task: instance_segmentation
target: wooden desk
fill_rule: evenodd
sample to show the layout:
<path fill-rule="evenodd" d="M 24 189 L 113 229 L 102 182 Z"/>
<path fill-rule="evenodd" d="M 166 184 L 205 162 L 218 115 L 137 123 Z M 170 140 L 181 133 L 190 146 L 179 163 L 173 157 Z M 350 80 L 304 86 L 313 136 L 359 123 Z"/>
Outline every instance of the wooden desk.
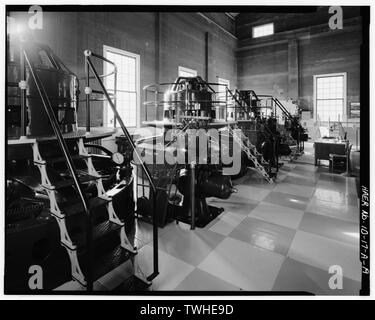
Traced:
<path fill-rule="evenodd" d="M 318 165 L 318 161 L 321 160 L 329 160 L 329 154 L 340 154 L 344 155 L 346 154 L 347 146 L 347 141 L 343 141 L 332 139 L 319 139 L 314 142 L 315 155 L 315 165 Z"/>

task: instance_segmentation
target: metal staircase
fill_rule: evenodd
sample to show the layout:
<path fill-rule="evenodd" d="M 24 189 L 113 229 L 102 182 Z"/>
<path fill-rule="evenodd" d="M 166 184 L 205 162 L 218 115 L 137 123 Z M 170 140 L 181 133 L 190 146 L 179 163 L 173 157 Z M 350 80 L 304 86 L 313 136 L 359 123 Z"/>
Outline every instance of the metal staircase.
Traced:
<path fill-rule="evenodd" d="M 75 141 L 78 151 L 72 158 L 76 161 L 84 161 L 86 165 L 86 170 L 77 171 L 79 179 L 81 183 L 94 183 L 97 191 L 96 196 L 88 199 L 88 203 L 91 214 L 91 221 L 95 220 L 94 209 L 99 207 L 106 211 L 107 219 L 92 226 L 92 239 L 95 248 L 99 245 L 101 240 L 114 234 L 119 236 L 117 243 L 111 250 L 107 257 L 103 257 L 95 256 L 98 260 L 94 261 L 93 276 L 93 282 L 115 267 L 126 261 L 134 255 L 137 254 L 137 250 L 133 247 L 128 238 L 125 231 L 125 223 L 119 218 L 114 209 L 111 196 L 104 190 L 102 178 L 96 170 L 92 162 L 92 155 L 88 153 L 83 142 L 83 138 L 79 138 Z M 72 235 L 68 229 L 69 221 L 75 219 L 76 215 L 82 214 L 83 208 L 82 203 L 70 203 L 65 206 L 57 201 L 56 191 L 71 186 L 74 182 L 71 178 L 63 179 L 59 181 L 54 181 L 49 178 L 48 169 L 50 165 L 65 161 L 63 157 L 53 158 L 46 158 L 41 155 L 39 146 L 41 142 L 36 141 L 33 145 L 33 156 L 34 164 L 38 167 L 40 172 L 42 185 L 47 192 L 50 203 L 50 211 L 56 220 L 60 230 L 60 239 L 61 243 L 66 249 L 70 259 L 71 265 L 71 277 L 85 287 L 87 282 L 81 266 L 86 265 L 84 258 L 87 253 L 85 246 L 85 239 L 80 235 Z M 134 267 L 136 276 L 143 278 L 138 272 L 137 262 L 135 259 Z"/>
<path fill-rule="evenodd" d="M 249 160 L 253 163 L 255 168 L 264 179 L 271 184 L 275 183 L 269 174 L 271 168 L 269 163 L 265 160 L 262 154 L 258 152 L 257 148 L 252 144 L 250 140 L 241 130 L 233 130 L 231 126 L 229 126 L 229 130 L 237 143 L 241 146 L 242 149 L 246 154 Z M 246 114 L 248 119 L 250 119 L 250 110 L 251 106 L 246 103 L 241 97 L 238 91 L 236 96 L 229 88 L 225 88 L 234 101 L 237 106 Z M 254 98 L 258 99 L 255 93 L 254 91 Z M 269 130 L 266 126 L 267 134 Z M 238 133 L 240 131 L 240 136 Z M 243 105 L 246 104 L 246 107 Z"/>
<path fill-rule="evenodd" d="M 146 279 L 140 270 L 137 257 L 137 249 L 133 247 L 126 234 L 125 224 L 115 212 L 112 200 L 113 190 L 104 190 L 102 178 L 93 165 L 92 156 L 85 147 L 82 135 L 78 134 L 69 137 L 69 144 L 65 139 L 60 129 L 59 125 L 43 84 L 28 57 L 27 48 L 21 47 L 21 64 L 23 68 L 21 84 L 25 82 L 26 66 L 28 67 L 29 73 L 34 81 L 43 105 L 57 140 L 61 154 L 49 157 L 47 152 L 43 152 L 43 140 L 35 139 L 32 145 L 33 153 L 33 163 L 38 167 L 41 178 L 41 183 L 49 198 L 51 215 L 55 218 L 59 227 L 61 244 L 65 247 L 70 259 L 71 267 L 71 276 L 89 291 L 93 291 L 93 282 L 128 260 L 132 262 L 134 276 L 147 284 L 158 274 L 158 260 L 154 258 L 154 273 Z M 62 202 L 58 200 L 57 194 L 59 190 L 73 187 L 78 195 L 78 199 Z M 107 99 L 114 110 L 115 115 L 137 155 L 134 144 L 114 106 L 110 97 L 99 78 L 97 78 Z M 58 179 L 50 174 L 51 166 L 56 164 L 66 165 L 66 169 Z M 88 183 L 96 185 L 96 195 L 88 195 L 82 186 Z M 78 218 L 82 223 L 84 229 L 77 232 L 72 231 L 72 221 Z M 85 161 L 85 170 L 77 170 L 76 161 Z M 87 71 L 89 66 L 93 69 L 96 78 L 98 75 L 86 55 Z M 97 215 L 104 212 L 106 217 L 102 220 L 98 219 Z M 157 254 L 157 226 L 154 238 Z M 23 100 L 21 109 L 26 110 L 25 101 Z M 149 180 L 153 191 L 154 189 L 153 180 Z M 23 94 L 27 87 L 22 86 L 21 90 Z M 142 162 L 141 167 L 148 173 Z M 75 145 L 72 149 L 72 141 Z"/>
<path fill-rule="evenodd" d="M 141 157 L 130 134 L 125 125 L 116 107 L 116 93 L 117 67 L 113 62 L 102 56 L 92 52 L 89 50 L 84 50 L 85 62 L 85 71 L 86 85 L 85 89 L 86 99 L 86 131 L 90 132 L 90 95 L 94 92 L 103 95 L 103 97 L 108 103 L 114 115 L 115 125 L 118 123 L 122 131 L 133 151 L 134 160 L 142 169 L 149 182 L 150 189 L 152 196 L 152 214 L 153 256 L 153 272 L 145 278 L 138 265 L 137 255 L 133 258 L 134 275 L 145 283 L 150 284 L 153 279 L 157 277 L 159 273 L 158 256 L 158 222 L 156 209 L 157 189 L 153 178 L 150 171 Z M 95 58 L 113 65 L 113 71 L 106 75 L 99 75 L 91 59 Z M 105 77 L 113 73 L 115 86 L 113 94 L 109 93 L 102 80 Z M 90 79 L 96 80 L 101 90 L 93 90 L 90 86 Z M 90 76 L 90 69 L 93 74 L 93 76 Z"/>
<path fill-rule="evenodd" d="M 293 125 L 297 128 L 298 132 L 298 142 L 296 139 L 292 138 L 292 136 L 290 132 L 285 132 L 287 139 L 286 143 L 288 143 L 292 150 L 292 154 L 291 154 L 290 158 L 295 160 L 297 157 L 302 155 L 303 154 L 304 146 L 303 141 L 301 141 L 301 135 L 304 131 L 304 129 L 297 119 L 294 117 L 292 115 L 276 97 L 263 95 L 263 97 L 268 97 L 274 103 L 275 107 L 275 111 L 276 111 L 276 107 L 281 110 L 284 115 L 291 123 Z"/>
<path fill-rule="evenodd" d="M 250 141 L 243 133 L 242 131 L 238 130 L 234 130 L 231 128 L 229 129 L 234 138 L 236 143 L 240 144 L 242 149 L 246 154 L 249 160 L 251 160 L 255 168 L 260 175 L 264 177 L 265 180 L 271 184 L 274 183 L 273 179 L 269 175 L 266 170 L 266 168 L 269 168 L 269 164 L 263 157 L 263 155 L 258 152 L 256 148 Z M 240 132 L 240 135 L 237 133 Z"/>

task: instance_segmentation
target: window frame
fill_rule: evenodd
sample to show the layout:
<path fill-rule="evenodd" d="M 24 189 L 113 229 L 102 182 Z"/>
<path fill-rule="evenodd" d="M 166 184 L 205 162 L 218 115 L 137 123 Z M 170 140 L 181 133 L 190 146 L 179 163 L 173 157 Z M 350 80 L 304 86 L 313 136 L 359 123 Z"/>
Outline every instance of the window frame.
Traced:
<path fill-rule="evenodd" d="M 224 95 L 222 96 L 220 96 L 220 89 L 224 88 L 224 84 L 225 85 L 226 85 L 228 89 L 230 86 L 230 80 L 223 78 L 217 76 L 217 80 L 218 84 L 221 84 L 218 87 L 218 91 L 216 96 L 216 100 L 224 102 L 225 101 L 226 102 L 227 95 L 226 97 L 225 93 L 226 95 L 226 90 L 224 89 Z M 216 111 L 216 119 L 220 121 L 221 120 L 226 120 L 226 105 L 219 104 L 215 107 Z"/>
<path fill-rule="evenodd" d="M 107 58 L 106 57 L 107 50 L 117 54 L 127 56 L 135 59 L 136 70 L 136 86 L 135 84 L 136 92 L 136 126 L 127 126 L 127 128 L 140 128 L 140 107 L 141 103 L 140 98 L 141 100 L 140 83 L 140 55 L 121 49 L 113 47 L 107 45 L 103 45 L 103 57 Z M 108 126 L 108 102 L 103 100 L 103 126 Z M 104 76 L 108 72 L 107 67 L 107 62 L 103 61 L 103 72 Z M 104 85 L 106 86 L 106 77 L 103 80 Z M 114 128 L 118 129 L 116 121 L 116 125 Z"/>
<path fill-rule="evenodd" d="M 224 83 L 229 89 L 230 87 L 230 80 L 223 78 L 219 77 L 217 78 L 218 80 L 219 85 L 220 83 L 219 89 L 223 87 L 224 87 Z"/>
<path fill-rule="evenodd" d="M 275 33 L 274 24 L 272 21 L 271 23 L 267 23 L 255 26 L 252 27 L 252 38 L 260 38 L 264 37 L 271 36 Z M 256 36 L 254 36 L 254 33 L 255 29 L 267 26 L 269 25 L 272 25 L 272 33 L 264 35 Z"/>
<path fill-rule="evenodd" d="M 197 70 L 192 69 L 182 66 L 178 66 L 178 77 L 182 77 L 180 75 L 180 71 L 189 73 L 194 74 L 192 77 L 196 77 L 198 75 Z"/>
<path fill-rule="evenodd" d="M 341 73 L 337 73 L 321 74 L 313 75 L 313 100 L 314 122 L 318 122 L 317 111 L 317 79 L 319 78 L 323 78 L 334 77 L 343 76 L 343 102 L 342 119 L 340 119 L 340 122 L 346 122 L 347 120 L 347 72 L 339 72 Z M 322 121 L 319 120 L 319 122 L 324 123 L 328 123 L 328 120 Z M 336 118 L 329 121 L 332 122 L 337 122 Z"/>

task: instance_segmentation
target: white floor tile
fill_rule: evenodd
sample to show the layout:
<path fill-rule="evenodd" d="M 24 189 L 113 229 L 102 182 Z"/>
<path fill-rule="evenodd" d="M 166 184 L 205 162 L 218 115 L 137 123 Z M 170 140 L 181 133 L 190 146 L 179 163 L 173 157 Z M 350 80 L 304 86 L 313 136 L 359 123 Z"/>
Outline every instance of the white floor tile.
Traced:
<path fill-rule="evenodd" d="M 274 191 L 305 197 L 310 197 L 313 195 L 315 188 L 310 186 L 297 185 L 293 184 L 286 183 L 282 183 L 277 185 L 274 189 Z"/>
<path fill-rule="evenodd" d="M 245 198 L 257 201 L 261 201 L 272 191 L 270 190 L 262 188 L 246 185 L 239 185 L 241 186 L 236 186 L 238 190 L 238 191 L 235 195 L 239 197 Z"/>
<path fill-rule="evenodd" d="M 159 238 L 159 249 L 172 256 L 191 265 L 196 266 L 224 239 L 224 236 L 206 229 L 197 228 L 194 230 L 190 230 L 190 226 L 186 224 L 170 224 L 168 231 Z"/>
<path fill-rule="evenodd" d="M 182 291 L 239 291 L 239 288 L 217 277 L 213 276 L 213 275 L 198 268 L 197 268 L 188 275 L 176 289 Z"/>
<path fill-rule="evenodd" d="M 338 191 L 340 190 L 318 187 L 317 187 L 314 194 L 314 198 L 318 199 L 319 200 L 332 202 L 340 204 L 347 205 L 357 206 L 358 202 L 358 198 L 356 194 L 348 194 Z"/>
<path fill-rule="evenodd" d="M 229 211 L 219 216 L 219 220 L 215 224 L 211 226 L 209 230 L 223 235 L 227 236 L 243 221 L 246 217 L 247 216 L 240 213 Z"/>
<path fill-rule="evenodd" d="M 174 257 L 160 250 L 159 251 L 159 274 L 153 281 L 152 286 L 152 290 L 174 290 L 186 277 L 189 274 L 194 270 L 194 266 L 190 265 L 185 262 Z M 153 246 L 147 245 L 140 249 L 138 254 L 139 264 L 142 271 L 146 276 L 153 272 L 152 247 Z"/>
<path fill-rule="evenodd" d="M 359 219 L 359 208 L 355 207 L 356 206 L 345 205 L 337 203 L 327 201 L 323 201 L 313 197 L 306 207 L 305 211 L 314 213 L 343 220 L 358 223 Z"/>
<path fill-rule="evenodd" d="M 333 190 L 335 190 L 341 192 L 345 194 L 352 194 L 356 196 L 357 192 L 355 184 L 351 180 L 343 182 L 324 180 L 320 179 L 317 183 L 317 187 Z"/>
<path fill-rule="evenodd" d="M 288 257 L 306 264 L 308 264 L 326 271 L 333 265 L 338 265 L 342 267 L 344 277 L 347 277 L 353 280 L 360 281 L 361 267 L 359 260 L 359 248 L 345 243 L 330 239 L 317 235 L 301 231 L 297 231 L 288 253 Z"/>
<path fill-rule="evenodd" d="M 304 212 L 301 210 L 294 209 L 282 206 L 275 205 L 270 203 L 262 202 L 256 208 L 252 210 L 248 216 L 279 225 L 287 227 L 294 229 L 297 229 L 303 216 Z"/>
<path fill-rule="evenodd" d="M 203 262 L 199 266 L 199 268 L 236 286 L 249 291 L 260 291 L 271 290 L 274 282 L 277 276 L 283 261 L 284 257 L 278 254 L 264 250 L 256 248 L 246 243 L 228 237 L 221 242 L 215 250 L 211 252 Z"/>

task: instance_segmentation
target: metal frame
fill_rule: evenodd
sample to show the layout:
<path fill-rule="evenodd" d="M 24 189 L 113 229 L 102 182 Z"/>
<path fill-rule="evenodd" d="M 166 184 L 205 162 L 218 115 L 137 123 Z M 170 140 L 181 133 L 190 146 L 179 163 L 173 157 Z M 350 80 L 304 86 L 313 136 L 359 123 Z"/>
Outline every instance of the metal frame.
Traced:
<path fill-rule="evenodd" d="M 158 226 L 156 216 L 156 187 L 154 183 L 153 179 L 147 167 L 142 160 L 141 156 L 138 152 L 129 132 L 126 127 L 117 110 L 115 104 L 103 83 L 102 78 L 98 73 L 95 68 L 91 60 L 91 56 L 92 57 L 108 62 L 114 65 L 115 64 L 104 57 L 94 53 L 89 50 L 85 50 L 84 54 L 85 56 L 85 60 L 86 78 L 89 79 L 90 77 L 90 70 L 91 70 L 102 91 L 103 94 L 107 100 L 124 134 L 132 148 L 135 155 L 149 181 L 151 189 L 153 193 L 153 273 L 147 277 L 147 280 L 150 281 L 154 279 L 159 273 L 158 266 Z M 87 97 L 89 101 L 90 97 Z"/>
<path fill-rule="evenodd" d="M 27 50 L 24 45 L 21 48 L 21 55 L 29 68 L 30 74 L 34 81 L 51 125 L 60 147 L 63 153 L 69 170 L 72 176 L 75 186 L 84 209 L 86 219 L 85 222 L 87 231 L 86 234 L 86 241 L 88 250 L 87 259 L 87 273 L 86 275 L 87 291 L 93 291 L 93 285 L 92 264 L 93 260 L 92 222 L 87 197 L 83 191 L 82 186 L 79 180 L 77 172 L 67 146 L 60 129 L 57 120 L 45 89 L 40 79 L 28 57 Z"/>

